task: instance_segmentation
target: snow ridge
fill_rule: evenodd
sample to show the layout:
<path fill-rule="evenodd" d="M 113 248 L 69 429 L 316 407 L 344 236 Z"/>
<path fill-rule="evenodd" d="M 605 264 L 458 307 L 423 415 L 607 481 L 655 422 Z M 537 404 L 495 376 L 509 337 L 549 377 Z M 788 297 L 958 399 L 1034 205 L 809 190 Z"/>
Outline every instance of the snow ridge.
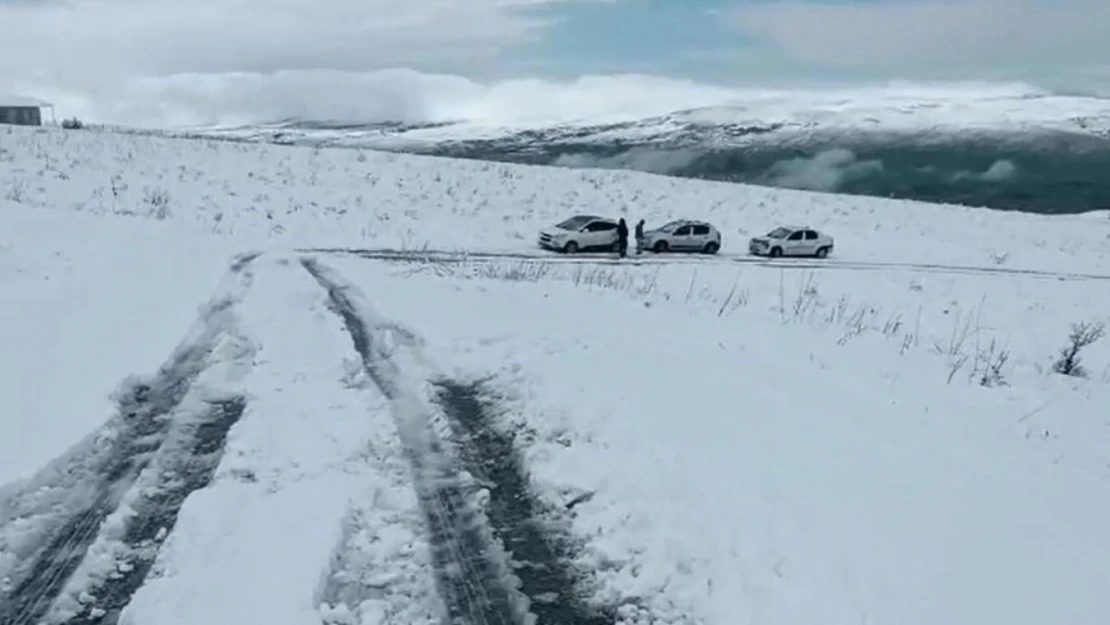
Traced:
<path fill-rule="evenodd" d="M 161 540 L 168 533 L 186 496 L 207 483 L 218 462 L 226 432 L 242 413 L 244 399 L 226 392 L 210 397 L 207 385 L 221 385 L 249 354 L 249 344 L 236 332 L 233 306 L 245 296 L 252 278 L 249 265 L 256 255 L 237 257 L 216 296 L 200 310 L 200 317 L 175 352 L 152 379 L 128 378 L 118 392 L 119 413 L 98 431 L 25 483 L 9 486 L 0 496 L 0 619 L 5 625 L 73 624 L 111 624 L 150 571 Z"/>

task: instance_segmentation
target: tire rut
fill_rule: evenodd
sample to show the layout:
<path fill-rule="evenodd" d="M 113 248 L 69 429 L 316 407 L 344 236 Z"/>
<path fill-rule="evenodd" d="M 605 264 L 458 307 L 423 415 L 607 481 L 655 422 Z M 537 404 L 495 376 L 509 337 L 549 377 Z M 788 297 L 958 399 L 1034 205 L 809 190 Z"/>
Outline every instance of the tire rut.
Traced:
<path fill-rule="evenodd" d="M 492 484 L 487 511 L 494 535 L 501 541 L 511 558 L 511 565 L 521 582 L 521 591 L 530 599 L 531 609 L 540 625 L 608 625 L 618 621 L 615 610 L 591 608 L 582 598 L 586 589 L 583 581 L 569 561 L 573 551 L 569 540 L 545 528 L 544 516 L 550 517 L 554 509 L 543 504 L 530 487 L 527 471 L 512 436 L 496 427 L 484 390 L 479 383 L 462 383 L 451 380 L 437 380 L 438 400 L 456 432 L 465 468 L 482 482 Z"/>
<path fill-rule="evenodd" d="M 72 487 L 80 493 L 69 497 L 67 511 L 44 521 L 50 525 L 39 542 L 9 574 L 7 592 L 0 592 L 0 625 L 39 625 L 55 610 L 70 581 L 102 533 L 106 522 L 140 481 L 140 476 L 155 462 L 171 466 L 179 462 L 167 462 L 166 454 L 178 452 L 164 448 L 174 425 L 173 415 L 207 365 L 207 359 L 223 330 L 221 316 L 243 295 L 234 291 L 209 302 L 200 320 L 199 333 L 180 345 L 154 377 L 130 381 L 118 400 L 114 438 L 106 450 L 86 465 L 90 480 Z M 208 481 L 229 427 L 242 413 L 242 399 L 213 407 L 209 418 L 196 432 L 195 457 L 188 458 L 188 450 L 178 459 L 184 470 L 181 482 L 167 483 L 150 497 L 141 498 L 127 526 L 125 544 L 136 549 L 151 532 L 169 531 L 185 497 Z M 125 571 L 101 586 L 102 599 L 111 608 L 69 620 L 51 618 L 51 623 L 116 623 L 118 612 L 144 580 L 157 553 L 157 545 L 147 545 L 147 550 Z M 247 268 L 256 255 L 237 258 L 229 276 L 245 291 L 251 278 Z M 18 515 L 6 522 L 19 523 Z"/>
<path fill-rule="evenodd" d="M 162 482 L 151 494 L 132 504 L 136 514 L 128 520 L 122 540 L 127 557 L 117 559 L 118 567 L 102 584 L 84 590 L 95 598 L 95 608 L 61 622 L 65 625 L 114 625 L 118 620 L 121 612 L 145 580 L 153 566 L 163 539 L 174 527 L 183 504 L 189 495 L 209 484 L 219 463 L 229 431 L 245 412 L 246 400 L 237 396 L 211 402 L 200 422 L 177 448 L 173 450 L 160 468 Z"/>
<path fill-rule="evenodd" d="M 527 618 L 515 590 L 510 584 L 503 564 L 496 560 L 497 548 L 492 542 L 481 513 L 467 496 L 467 488 L 457 468 L 447 461 L 446 451 L 433 435 L 427 448 L 410 440 L 401 432 L 402 443 L 414 472 L 418 500 L 431 537 L 431 549 L 438 591 L 446 609 L 448 622 L 454 625 L 525 625 Z M 319 266 L 311 259 L 302 259 L 302 265 L 325 290 L 332 308 L 341 318 L 368 375 L 390 402 L 405 402 L 410 400 L 398 383 L 399 372 L 394 362 L 376 351 L 375 338 L 344 287 L 327 278 Z"/>

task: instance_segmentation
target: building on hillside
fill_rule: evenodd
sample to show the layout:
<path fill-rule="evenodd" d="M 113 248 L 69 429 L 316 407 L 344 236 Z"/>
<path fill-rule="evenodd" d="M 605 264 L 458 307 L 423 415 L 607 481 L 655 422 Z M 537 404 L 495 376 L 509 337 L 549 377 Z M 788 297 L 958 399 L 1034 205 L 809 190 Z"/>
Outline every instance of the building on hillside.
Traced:
<path fill-rule="evenodd" d="M 43 124 L 42 108 L 54 109 L 51 104 L 37 99 L 18 96 L 0 96 L 0 124 L 39 126 Z"/>

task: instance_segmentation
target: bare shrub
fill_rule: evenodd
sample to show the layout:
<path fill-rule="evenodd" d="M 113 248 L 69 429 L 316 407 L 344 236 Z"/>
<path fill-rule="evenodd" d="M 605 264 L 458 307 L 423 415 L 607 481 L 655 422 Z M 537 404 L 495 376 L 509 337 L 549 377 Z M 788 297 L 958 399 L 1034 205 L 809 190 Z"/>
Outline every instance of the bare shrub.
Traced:
<path fill-rule="evenodd" d="M 170 214 L 170 197 L 168 191 L 162 188 L 146 187 L 144 190 L 144 203 L 148 209 L 148 215 L 160 220 L 164 220 L 168 218 Z"/>
<path fill-rule="evenodd" d="M 502 265 L 492 264 L 479 264 L 474 266 L 473 271 L 478 277 L 514 282 L 527 282 L 534 283 L 543 280 L 551 272 L 552 264 L 547 262 L 522 260 L 507 267 Z"/>
<path fill-rule="evenodd" d="M 566 271 L 564 265 L 539 260 L 523 259 L 512 263 L 496 262 L 485 262 L 460 255 L 453 259 L 411 252 L 397 257 L 392 261 L 410 265 L 404 272 L 409 275 L 428 272 L 439 276 L 469 279 L 486 279 L 513 282 L 525 282 L 536 283 L 547 280 L 570 282 L 576 286 L 586 288 L 599 288 L 626 293 L 640 299 L 647 298 L 657 289 L 658 269 L 651 274 L 638 276 L 627 271 L 623 268 L 613 268 L 579 265 L 572 271 Z"/>
<path fill-rule="evenodd" d="M 941 355 L 956 356 L 964 353 L 964 347 L 968 339 L 972 337 L 976 332 L 976 328 L 972 325 L 972 318 L 969 316 L 965 317 L 962 313 L 957 313 L 953 326 L 946 341 L 942 342 L 938 339 L 933 339 L 933 348 L 936 353 Z"/>
<path fill-rule="evenodd" d="M 1086 377 L 1087 373 L 1081 362 L 1079 355 L 1084 348 L 1100 340 L 1105 335 L 1105 324 L 1101 322 L 1078 322 L 1072 324 L 1071 331 L 1068 336 L 1068 345 L 1060 350 L 1060 355 L 1052 367 L 1055 372 L 1063 375 L 1075 377 Z"/>
<path fill-rule="evenodd" d="M 5 198 L 10 201 L 18 203 L 23 203 L 26 199 L 26 183 L 21 179 L 11 179 L 7 192 L 5 194 Z"/>
<path fill-rule="evenodd" d="M 996 340 L 992 339 L 986 349 L 977 350 L 973 364 L 972 376 L 980 386 L 989 387 L 1006 386 L 1007 382 L 1003 373 L 1003 369 L 1009 361 L 1010 353 L 1007 348 L 998 346 Z"/>
<path fill-rule="evenodd" d="M 740 277 L 740 272 L 738 272 L 730 290 L 721 305 L 718 311 L 718 317 L 723 316 L 726 312 L 730 314 L 738 308 L 746 305 L 748 301 L 748 294 L 746 290 L 737 291 Z"/>

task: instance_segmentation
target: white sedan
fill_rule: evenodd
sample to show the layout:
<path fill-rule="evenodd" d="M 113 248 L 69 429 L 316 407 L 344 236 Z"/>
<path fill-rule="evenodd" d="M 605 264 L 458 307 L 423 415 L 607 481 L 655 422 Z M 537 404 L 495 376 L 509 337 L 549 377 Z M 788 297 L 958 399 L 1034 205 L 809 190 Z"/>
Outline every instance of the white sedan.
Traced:
<path fill-rule="evenodd" d="M 552 227 L 541 231 L 538 238 L 538 245 L 542 248 L 571 254 L 581 251 L 615 251 L 618 245 L 617 221 L 593 215 L 576 215 Z"/>
<path fill-rule="evenodd" d="M 774 258 L 784 256 L 814 256 L 822 259 L 832 252 L 834 247 L 834 239 L 828 235 L 807 227 L 798 227 L 784 226 L 776 228 L 762 237 L 753 237 L 749 244 L 749 252 L 754 255 L 768 256 Z"/>
<path fill-rule="evenodd" d="M 676 220 L 655 229 L 645 231 L 639 245 L 644 249 L 659 253 L 671 251 L 687 251 L 714 254 L 720 250 L 721 244 L 721 235 L 717 228 L 707 222 L 692 220 Z"/>

